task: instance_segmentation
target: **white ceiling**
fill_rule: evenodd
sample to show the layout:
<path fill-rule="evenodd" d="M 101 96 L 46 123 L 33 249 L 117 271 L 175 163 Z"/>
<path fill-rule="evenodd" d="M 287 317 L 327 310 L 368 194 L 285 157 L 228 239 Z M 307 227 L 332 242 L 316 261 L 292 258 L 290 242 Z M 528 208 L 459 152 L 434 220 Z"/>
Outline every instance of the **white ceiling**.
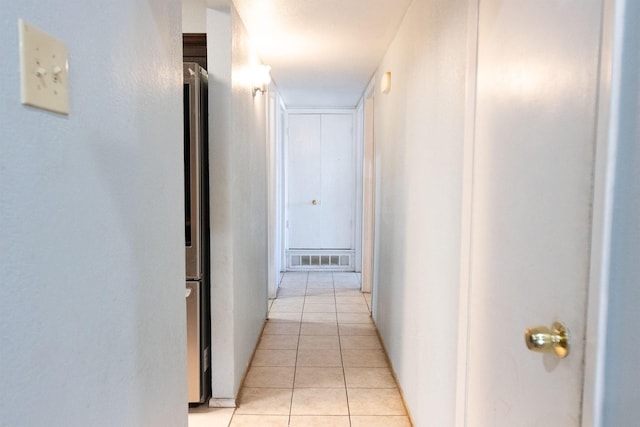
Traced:
<path fill-rule="evenodd" d="M 395 34 L 411 0 L 233 0 L 263 62 L 272 67 L 271 75 L 288 107 L 352 107 L 356 105 Z"/>

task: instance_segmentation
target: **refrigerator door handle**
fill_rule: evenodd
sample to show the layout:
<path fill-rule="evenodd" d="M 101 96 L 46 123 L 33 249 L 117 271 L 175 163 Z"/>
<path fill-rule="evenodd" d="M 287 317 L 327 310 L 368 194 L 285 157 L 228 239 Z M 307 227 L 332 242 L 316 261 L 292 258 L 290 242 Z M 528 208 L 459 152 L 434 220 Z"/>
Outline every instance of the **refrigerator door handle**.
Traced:
<path fill-rule="evenodd" d="M 185 297 L 188 298 L 189 298 L 192 292 L 192 289 L 191 288 L 187 288 L 186 290 L 186 294 Z"/>

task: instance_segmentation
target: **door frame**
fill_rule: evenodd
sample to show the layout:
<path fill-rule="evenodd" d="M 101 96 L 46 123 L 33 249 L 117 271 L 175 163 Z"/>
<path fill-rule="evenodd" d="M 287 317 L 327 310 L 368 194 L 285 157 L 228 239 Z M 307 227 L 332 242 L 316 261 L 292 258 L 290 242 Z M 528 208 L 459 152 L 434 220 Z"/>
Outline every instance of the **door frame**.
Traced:
<path fill-rule="evenodd" d="M 267 101 L 267 115 L 266 119 L 267 127 L 267 215 L 267 238 L 268 258 L 267 267 L 268 271 L 267 280 L 268 299 L 276 298 L 278 283 L 276 279 L 276 272 L 278 268 L 276 259 L 277 249 L 277 207 L 276 203 L 277 199 L 277 187 L 276 183 L 277 177 L 277 163 L 276 159 L 277 141 L 276 111 L 277 107 L 277 94 L 269 90 Z"/>
<path fill-rule="evenodd" d="M 375 246 L 375 225 L 376 213 L 375 209 L 376 179 L 376 172 L 375 163 L 376 155 L 374 129 L 375 105 L 375 77 L 369 84 L 361 101 L 362 115 L 362 139 L 357 142 L 363 145 L 362 180 L 363 180 L 362 203 L 362 260 L 361 291 L 367 293 L 373 293 L 374 284 Z"/>
<path fill-rule="evenodd" d="M 284 108 L 284 114 L 283 151 L 283 183 L 282 187 L 283 213 L 281 220 L 284 238 L 281 252 L 283 261 L 283 271 L 290 271 L 288 267 L 287 253 L 290 249 L 289 242 L 289 231 L 288 227 L 289 219 L 289 187 L 288 183 L 289 177 L 288 161 L 289 143 L 289 116 L 296 114 L 346 114 L 351 115 L 352 121 L 352 132 L 351 136 L 353 155 L 353 171 L 355 179 L 354 198 L 354 202 L 352 212 L 352 246 L 354 251 L 354 267 L 360 266 L 355 261 L 361 257 L 362 249 L 357 239 L 358 235 L 357 230 L 361 230 L 362 226 L 362 216 L 357 214 L 362 208 L 362 198 L 356 196 L 362 192 L 357 189 L 362 189 L 362 174 L 358 173 L 362 169 L 357 166 L 362 164 L 362 150 L 357 150 L 357 124 L 356 115 L 357 113 L 355 108 Z"/>
<path fill-rule="evenodd" d="M 620 103 L 621 71 L 622 66 L 621 55 L 624 38 L 624 0 L 603 0 L 600 60 L 600 70 L 598 94 L 593 203 L 591 245 L 590 276 L 587 292 L 588 297 L 587 306 L 586 333 L 590 340 L 585 340 L 585 352 L 582 412 L 582 427 L 601 426 L 605 384 L 605 356 L 607 332 L 607 310 L 613 204 L 614 200 L 614 185 L 616 170 L 616 154 L 618 141 L 616 133 L 617 110 Z"/>
<path fill-rule="evenodd" d="M 282 250 L 284 238 L 284 230 L 282 230 L 284 206 L 282 202 L 284 157 L 283 152 L 284 106 L 277 89 L 273 86 L 268 93 L 267 124 L 267 160 L 268 232 L 268 298 L 275 298 L 281 278 L 284 259 Z"/>
<path fill-rule="evenodd" d="M 585 333 L 589 340 L 585 339 L 581 418 L 581 427 L 601 427 L 603 405 L 608 279 L 609 275 L 610 237 L 613 203 L 613 184 L 615 173 L 616 136 L 612 130 L 612 119 L 619 101 L 616 90 L 619 86 L 619 66 L 618 59 L 621 49 L 625 0 L 603 0 L 603 11 L 601 35 L 599 80 L 598 85 L 594 167 L 594 182 L 591 233 L 589 276 L 587 287 L 587 312 Z M 471 279 L 470 274 L 471 256 L 473 189 L 477 77 L 477 64 L 479 29 L 479 0 L 469 2 L 468 21 L 464 138 L 463 151 L 462 202 L 458 339 L 455 427 L 467 427 L 466 410 L 467 404 L 469 352 L 469 313 L 471 301 Z"/>

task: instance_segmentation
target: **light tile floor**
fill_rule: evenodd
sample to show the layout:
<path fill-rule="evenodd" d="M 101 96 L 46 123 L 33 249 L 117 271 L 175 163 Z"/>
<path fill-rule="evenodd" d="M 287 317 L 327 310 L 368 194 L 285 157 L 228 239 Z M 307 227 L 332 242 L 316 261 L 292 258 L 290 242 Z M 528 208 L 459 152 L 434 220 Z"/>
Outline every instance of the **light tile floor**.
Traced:
<path fill-rule="evenodd" d="M 238 399 L 238 407 L 232 417 L 230 427 L 378 427 L 410 427 L 411 425 L 369 313 L 368 299 L 360 291 L 360 275 L 353 273 L 312 272 L 291 272 L 283 276 L 277 298 L 272 301 L 269 317 Z"/>
<path fill-rule="evenodd" d="M 189 408 L 188 421 L 188 427 L 228 427 L 232 416 L 234 412 L 234 408 L 209 408 L 204 406 L 193 408 Z"/>

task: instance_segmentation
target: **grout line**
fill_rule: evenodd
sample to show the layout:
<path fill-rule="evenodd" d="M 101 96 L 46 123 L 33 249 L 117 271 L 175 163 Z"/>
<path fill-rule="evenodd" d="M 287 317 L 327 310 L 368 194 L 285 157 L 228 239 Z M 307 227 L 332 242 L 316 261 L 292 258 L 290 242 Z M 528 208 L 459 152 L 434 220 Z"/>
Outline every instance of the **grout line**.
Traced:
<path fill-rule="evenodd" d="M 301 334 L 302 321 L 304 314 L 304 308 L 306 300 L 306 293 L 308 288 L 309 274 L 307 271 L 307 276 L 305 286 L 305 292 L 303 298 L 303 306 L 299 322 L 298 335 L 298 340 L 296 350 L 296 356 L 294 364 L 294 371 L 292 387 L 292 394 L 290 402 L 289 414 L 288 421 L 288 426 L 291 424 L 292 410 L 294 396 L 295 390 L 295 386 L 297 370 L 297 364 L 300 346 Z"/>
<path fill-rule="evenodd" d="M 340 323 L 338 317 L 338 310 L 337 299 L 335 289 L 335 284 L 334 273 L 332 273 L 332 277 L 334 293 L 334 302 L 336 306 L 336 322 L 338 338 L 340 357 L 343 376 L 345 396 L 346 396 L 347 409 L 347 413 L 349 422 L 349 426 L 351 426 L 351 414 L 350 410 L 349 399 L 344 362 L 342 352 L 342 347 L 340 331 Z"/>

